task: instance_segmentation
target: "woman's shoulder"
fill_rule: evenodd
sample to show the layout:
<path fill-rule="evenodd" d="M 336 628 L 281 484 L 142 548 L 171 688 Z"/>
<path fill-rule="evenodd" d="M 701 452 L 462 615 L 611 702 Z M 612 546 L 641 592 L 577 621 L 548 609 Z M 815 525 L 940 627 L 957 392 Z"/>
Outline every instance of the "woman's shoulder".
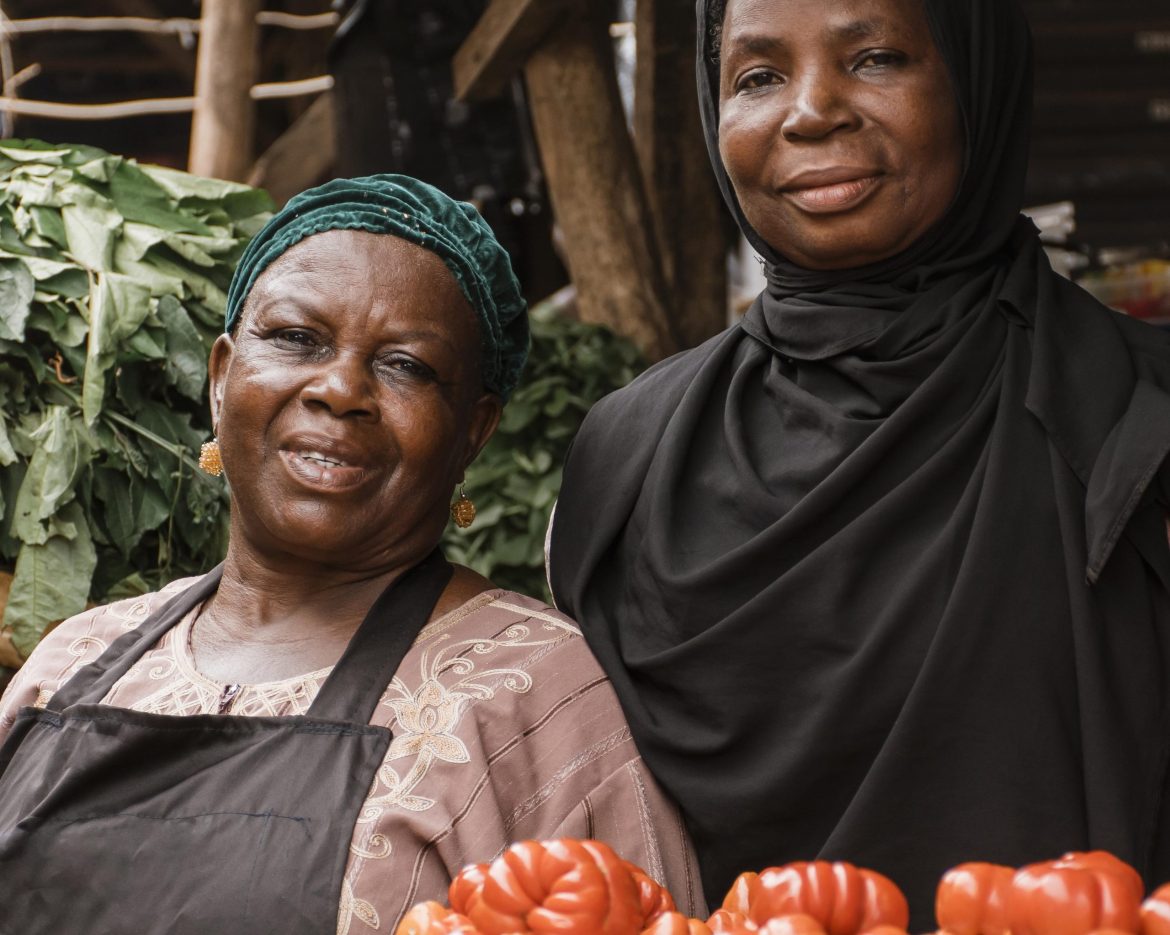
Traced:
<path fill-rule="evenodd" d="M 730 344 L 737 344 L 743 333 L 739 325 L 734 325 L 698 345 L 675 354 L 650 366 L 627 385 L 607 395 L 595 405 L 594 410 L 633 404 L 641 405 L 654 403 L 666 408 L 670 404 L 663 402 L 682 394 L 696 376 L 713 357 L 721 357 Z"/>
<path fill-rule="evenodd" d="M 572 707 L 583 703 L 595 716 L 624 721 L 610 683 L 573 620 L 543 601 L 508 590 L 496 589 L 481 593 L 457 609 L 429 623 L 420 634 L 391 687 L 391 694 L 404 692 L 412 698 L 428 691 L 475 708 L 477 720 L 497 720 L 491 731 L 516 728 L 542 712 L 572 700 Z"/>
<path fill-rule="evenodd" d="M 433 621 L 422 630 L 416 643 L 416 648 L 459 647 L 465 656 L 490 658 L 492 664 L 522 665 L 526 670 L 535 667 L 549 656 L 583 665 L 582 675 L 587 677 L 601 672 L 574 621 L 542 600 L 504 589 L 494 588 L 482 592 L 452 611 Z"/>

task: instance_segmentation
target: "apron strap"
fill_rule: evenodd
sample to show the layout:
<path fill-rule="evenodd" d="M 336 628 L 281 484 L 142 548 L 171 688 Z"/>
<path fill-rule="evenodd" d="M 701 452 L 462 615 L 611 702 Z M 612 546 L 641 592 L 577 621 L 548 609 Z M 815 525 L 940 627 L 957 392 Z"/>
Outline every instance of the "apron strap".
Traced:
<path fill-rule="evenodd" d="M 189 612 L 217 590 L 223 573 L 222 563 L 207 574 L 159 608 L 139 627 L 126 633 L 117 639 L 93 662 L 79 669 L 53 696 L 47 704 L 47 709 L 59 712 L 76 703 L 97 703 L 106 696 L 120 678 Z"/>
<path fill-rule="evenodd" d="M 388 685 L 428 620 L 453 573 L 440 548 L 435 548 L 425 559 L 388 586 L 376 600 L 309 708 L 307 716 L 320 719 L 368 724 Z"/>
<path fill-rule="evenodd" d="M 391 679 L 427 621 L 454 571 L 438 547 L 423 560 L 391 584 L 378 597 L 309 708 L 308 716 L 344 722 L 367 724 Z M 46 707 L 57 713 L 77 703 L 99 703 L 134 664 L 190 611 L 216 592 L 224 572 L 221 564 L 160 608 L 138 628 L 116 639 L 98 659 L 82 668 L 54 694 Z"/>

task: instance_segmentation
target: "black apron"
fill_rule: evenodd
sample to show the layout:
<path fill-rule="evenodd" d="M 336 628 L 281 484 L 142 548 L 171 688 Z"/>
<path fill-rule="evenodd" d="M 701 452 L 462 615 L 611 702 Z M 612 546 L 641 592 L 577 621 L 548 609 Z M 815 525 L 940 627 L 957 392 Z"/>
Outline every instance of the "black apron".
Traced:
<path fill-rule="evenodd" d="M 192 935 L 279 932 L 283 935 L 324 935 L 335 931 L 342 883 L 354 825 L 392 738 L 390 730 L 367 723 L 450 578 L 451 569 L 438 549 L 380 595 L 304 716 L 252 717 L 225 715 L 167 716 L 142 713 L 99 704 L 115 684 L 166 632 L 218 588 L 222 567 L 187 589 L 62 686 L 45 709 L 23 708 L 0 754 L 0 931 L 6 935 L 84 933 L 88 935 Z"/>

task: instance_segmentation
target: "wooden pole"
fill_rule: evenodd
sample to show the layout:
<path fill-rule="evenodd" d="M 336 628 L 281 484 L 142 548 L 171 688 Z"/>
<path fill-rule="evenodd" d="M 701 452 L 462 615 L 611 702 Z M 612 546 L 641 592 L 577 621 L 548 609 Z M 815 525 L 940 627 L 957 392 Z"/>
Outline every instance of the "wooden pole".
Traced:
<path fill-rule="evenodd" d="M 192 125 L 188 168 L 191 173 L 242 182 L 253 164 L 254 113 L 250 90 L 255 80 L 257 60 L 257 16 L 262 0 L 203 0 L 196 71 L 196 102 Z"/>
<path fill-rule="evenodd" d="M 668 313 L 667 296 L 651 215 L 622 110 L 606 20 L 584 3 L 575 14 L 564 16 L 527 60 L 525 75 L 532 117 L 556 219 L 563 232 L 567 264 L 577 291 L 581 319 L 602 324 L 631 339 L 652 362 L 676 352 L 681 345 Z"/>
<path fill-rule="evenodd" d="M 635 87 L 634 138 L 662 252 L 663 269 L 670 292 L 672 309 L 685 346 L 694 346 L 726 328 L 727 321 L 727 238 L 724 210 L 705 147 L 695 89 L 696 22 L 693 5 L 671 0 L 636 0 L 637 69 Z"/>

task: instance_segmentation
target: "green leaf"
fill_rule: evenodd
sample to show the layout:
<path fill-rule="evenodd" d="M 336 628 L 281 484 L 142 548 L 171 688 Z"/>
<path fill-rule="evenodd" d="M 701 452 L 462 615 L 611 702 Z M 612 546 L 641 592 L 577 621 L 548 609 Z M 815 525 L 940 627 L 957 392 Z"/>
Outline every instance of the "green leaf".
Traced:
<path fill-rule="evenodd" d="M 128 338 L 125 344 L 126 349 L 145 359 L 162 360 L 166 359 L 166 350 L 160 339 L 165 342 L 165 337 L 154 335 L 152 330 L 142 326 Z"/>
<path fill-rule="evenodd" d="M 21 260 L 0 260 L 0 339 L 15 341 L 22 341 L 35 289 L 34 279 L 26 265 Z"/>
<path fill-rule="evenodd" d="M 68 266 L 55 274 L 41 278 L 39 282 L 39 287 L 46 292 L 67 298 L 78 299 L 88 296 L 90 285 L 89 277 L 85 270 L 77 267 Z M 32 265 L 26 261 L 26 265 L 32 269 Z"/>
<path fill-rule="evenodd" d="M 2 413 L 0 413 L 0 467 L 6 467 L 16 462 L 17 456 L 9 438 L 6 421 Z"/>
<path fill-rule="evenodd" d="M 36 447 L 14 505 L 13 534 L 26 543 L 43 544 L 49 536 L 43 522 L 51 517 L 75 496 L 74 486 L 89 452 L 87 440 L 78 423 L 65 406 L 51 406 L 42 424 L 30 435 Z"/>
<path fill-rule="evenodd" d="M 67 236 L 60 212 L 55 209 L 42 206 L 31 206 L 30 211 L 34 227 L 41 236 L 63 249 L 67 248 Z"/>
<path fill-rule="evenodd" d="M 201 400 L 207 376 L 208 349 L 190 317 L 178 300 L 171 296 L 164 296 L 158 303 L 157 314 L 166 329 L 166 376 L 179 392 L 193 400 Z"/>
<path fill-rule="evenodd" d="M 27 323 L 27 328 L 41 331 L 48 335 L 61 349 L 77 347 L 84 342 L 88 334 L 89 326 L 83 317 L 64 303 L 53 301 L 34 306 Z"/>
<path fill-rule="evenodd" d="M 195 176 L 181 171 L 158 166 L 141 166 L 141 170 L 155 182 L 172 198 L 179 200 L 194 198 L 212 202 L 219 201 L 232 194 L 250 193 L 256 190 L 239 183 Z"/>
<path fill-rule="evenodd" d="M 69 251 L 79 264 L 93 271 L 112 271 L 115 239 L 123 223 L 122 217 L 112 208 L 111 203 L 83 185 L 73 183 L 64 193 L 68 200 L 61 209 Z"/>
<path fill-rule="evenodd" d="M 141 284 L 123 275 L 108 273 L 97 277 L 90 301 L 90 333 L 82 393 L 82 406 L 86 424 L 91 426 L 100 414 L 105 396 L 106 374 L 114 361 L 121 342 L 126 340 L 139 328 L 149 312 L 149 291 Z"/>
<path fill-rule="evenodd" d="M 122 472 L 103 468 L 94 471 L 94 493 L 102 506 L 102 516 L 106 530 L 113 544 L 127 556 L 146 530 L 137 523 L 131 490 L 134 479 Z"/>
<path fill-rule="evenodd" d="M 3 626 L 11 631 L 14 645 L 27 658 L 49 625 L 84 610 L 97 560 L 97 556 L 84 514 L 79 505 L 74 502 L 63 513 L 63 519 L 76 530 L 72 539 L 59 535 L 53 536 L 42 544 L 26 544 L 20 551 L 3 619 Z"/>
<path fill-rule="evenodd" d="M 45 148 L 41 149 L 25 148 L 17 144 L 17 141 L 6 141 L 4 146 L 0 146 L 0 151 L 4 156 L 17 162 L 46 162 L 61 165 L 64 156 L 70 153 L 70 149 L 53 149 Z"/>

